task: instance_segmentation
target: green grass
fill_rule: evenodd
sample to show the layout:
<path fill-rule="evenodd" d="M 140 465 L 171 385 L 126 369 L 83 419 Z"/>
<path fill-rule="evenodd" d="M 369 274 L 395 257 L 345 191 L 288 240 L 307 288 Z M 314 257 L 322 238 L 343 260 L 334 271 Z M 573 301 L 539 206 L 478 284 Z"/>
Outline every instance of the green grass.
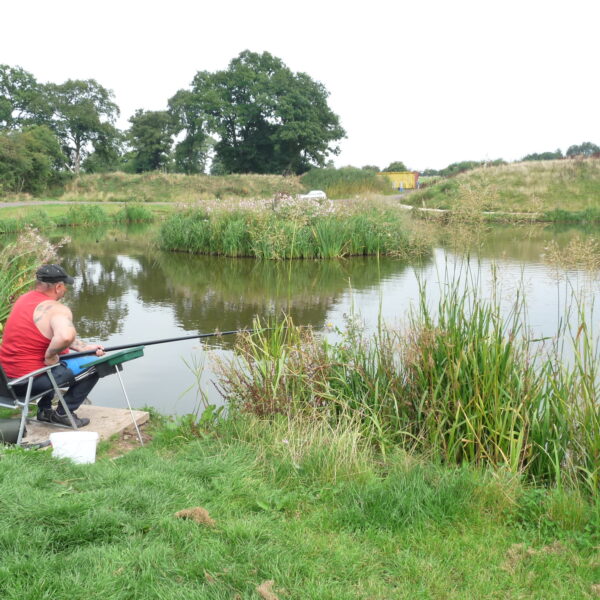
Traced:
<path fill-rule="evenodd" d="M 146 205 L 132 204 L 123 205 L 117 204 L 106 205 L 90 204 L 65 205 L 57 204 L 46 204 L 42 206 L 36 205 L 0 208 L 0 233 L 18 233 L 26 227 L 33 227 L 40 230 L 46 230 L 58 227 L 83 226 L 98 226 L 113 223 L 152 222 L 155 218 L 173 211 L 168 207 L 150 207 Z"/>
<path fill-rule="evenodd" d="M 300 182 L 308 189 L 319 189 L 325 191 L 328 197 L 336 199 L 343 198 L 352 198 L 358 195 L 373 194 L 389 194 L 393 193 L 387 178 L 381 176 L 374 172 L 352 167 L 345 167 L 338 169 L 333 168 L 312 169 L 300 177 Z"/>
<path fill-rule="evenodd" d="M 297 329 L 290 320 L 275 325 L 275 329 L 246 336 L 238 344 L 236 357 L 223 367 L 221 386 L 232 405 L 259 415 L 280 414 L 302 414 L 317 408 L 334 420 L 359 416 L 365 434 L 383 453 L 398 447 L 430 457 L 445 464 L 468 464 L 519 473 L 535 484 L 572 487 L 595 497 L 600 487 L 600 427 L 598 366 L 600 358 L 598 340 L 592 335 L 589 314 L 583 306 L 563 323 L 573 323 L 572 328 L 563 326 L 556 339 L 532 343 L 528 338 L 525 306 L 521 293 L 516 294 L 513 306 L 502 308 L 496 296 L 490 300 L 483 298 L 476 274 L 465 268 L 463 272 L 442 276 L 439 304 L 430 308 L 428 292 L 422 287 L 420 304 L 411 314 L 405 331 L 382 327 L 374 334 L 365 335 L 351 325 L 339 341 L 331 345 L 308 330 Z M 573 357 L 570 362 L 563 362 L 565 353 Z"/>
<path fill-rule="evenodd" d="M 275 193 L 282 192 L 296 194 L 305 191 L 297 177 L 285 177 L 274 175 L 235 175 L 219 176 L 170 174 L 155 172 L 139 174 L 115 173 L 82 175 L 68 184 L 61 199 L 68 200 L 83 200 L 117 202 L 165 202 L 188 203 L 211 199 L 226 200 L 237 198 L 271 198 Z"/>
<path fill-rule="evenodd" d="M 573 220 L 571 215 L 592 215 L 597 222 L 600 205 L 600 159 L 576 159 L 516 163 L 478 168 L 461 174 L 405 196 L 403 201 L 418 207 L 449 209 L 453 210 L 462 206 L 475 210 L 481 210 L 539 214 L 541 220 Z"/>
<path fill-rule="evenodd" d="M 92 465 L 75 465 L 54 459 L 45 451 L 0 450 L 2 469 L 0 536 L 0 594 L 4 600 L 36 600 L 40 598 L 141 598 L 182 599 L 268 598 L 256 589 L 269 580 L 276 598 L 330 599 L 449 598 L 589 598 L 597 581 L 598 508 L 576 496 L 556 492 L 530 491 L 514 479 L 467 468 L 446 468 L 419 462 L 399 452 L 381 460 L 353 425 L 333 430 L 322 422 L 280 419 L 264 421 L 246 416 L 210 424 L 169 426 L 158 431 L 152 444 L 113 461 L 105 456 Z M 205 508 L 215 522 L 214 528 L 174 516 L 177 511 L 199 506 Z"/>

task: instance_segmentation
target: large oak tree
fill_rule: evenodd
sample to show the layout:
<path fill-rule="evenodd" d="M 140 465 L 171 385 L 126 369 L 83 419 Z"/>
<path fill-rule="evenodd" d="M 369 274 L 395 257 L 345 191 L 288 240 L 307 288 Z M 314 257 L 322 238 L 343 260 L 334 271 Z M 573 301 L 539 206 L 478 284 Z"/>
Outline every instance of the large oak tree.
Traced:
<path fill-rule="evenodd" d="M 192 83 L 190 95 L 178 97 L 188 103 L 188 113 L 193 112 L 198 120 L 205 122 L 207 130 L 216 136 L 215 161 L 223 172 L 284 173 L 303 173 L 312 166 L 323 166 L 329 154 L 340 153 L 335 143 L 346 135 L 337 117 L 327 104 L 328 92 L 322 84 L 313 80 L 306 73 L 294 73 L 278 58 L 267 52 L 261 54 L 245 51 L 230 62 L 227 70 L 210 73 L 206 71 L 198 72 Z"/>

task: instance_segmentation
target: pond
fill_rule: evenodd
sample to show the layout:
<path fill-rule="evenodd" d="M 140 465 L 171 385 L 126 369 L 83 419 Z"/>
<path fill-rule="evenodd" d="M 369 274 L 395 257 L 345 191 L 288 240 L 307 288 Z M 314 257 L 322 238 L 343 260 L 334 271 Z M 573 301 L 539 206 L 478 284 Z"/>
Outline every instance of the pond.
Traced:
<path fill-rule="evenodd" d="M 287 312 L 298 325 L 308 325 L 320 330 L 327 325 L 343 329 L 349 315 L 356 314 L 368 330 L 376 327 L 379 318 L 394 326 L 401 323 L 418 298 L 420 282 L 426 284 L 433 303 L 445 270 L 454 268 L 463 253 L 436 246 L 430 258 L 413 263 L 391 258 L 354 258 L 343 260 L 276 262 L 201 256 L 162 252 L 154 246 L 154 225 L 99 231 L 84 229 L 69 230 L 71 241 L 60 250 L 65 270 L 76 275 L 76 281 L 66 300 L 72 310 L 80 337 L 109 346 L 203 333 L 251 327 L 256 314 L 263 320 Z M 530 327 L 538 335 L 554 335 L 568 285 L 556 277 L 556 271 L 542 259 L 551 239 L 563 247 L 579 233 L 576 229 L 497 227 L 471 255 L 471 261 L 479 265 L 483 290 L 490 290 L 493 276 L 499 282 L 501 293 L 510 299 L 521 281 L 527 294 Z M 227 360 L 232 354 L 233 336 L 146 346 L 144 357 L 124 364 L 123 379 L 134 407 L 151 406 L 162 414 L 181 415 L 200 410 L 203 401 L 212 404 L 224 403 L 215 386 L 215 360 Z M 117 377 L 103 378 L 92 394 L 92 402 L 107 406 L 123 406 L 124 401 Z M 570 271 L 570 279 L 578 285 L 591 280 L 583 271 Z M 203 399 L 199 398 L 196 377 L 200 378 Z M 593 281 L 590 290 L 597 293 Z"/>

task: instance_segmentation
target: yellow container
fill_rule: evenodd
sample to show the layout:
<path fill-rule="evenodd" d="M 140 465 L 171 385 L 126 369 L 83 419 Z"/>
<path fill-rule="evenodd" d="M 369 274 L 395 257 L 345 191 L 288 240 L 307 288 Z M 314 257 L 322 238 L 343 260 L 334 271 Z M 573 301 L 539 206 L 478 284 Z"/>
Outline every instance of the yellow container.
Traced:
<path fill-rule="evenodd" d="M 387 177 L 390 181 L 393 188 L 398 190 L 411 189 L 416 189 L 418 185 L 418 181 L 419 173 L 406 171 L 407 172 L 383 172 L 378 173 Z"/>

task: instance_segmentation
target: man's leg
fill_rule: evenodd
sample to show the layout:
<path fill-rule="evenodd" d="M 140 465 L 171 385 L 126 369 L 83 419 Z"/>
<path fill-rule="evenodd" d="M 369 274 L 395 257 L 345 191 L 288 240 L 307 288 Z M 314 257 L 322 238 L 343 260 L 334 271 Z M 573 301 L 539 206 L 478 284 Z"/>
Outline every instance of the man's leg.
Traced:
<path fill-rule="evenodd" d="M 38 409 L 51 410 L 51 403 L 55 393 L 52 384 L 48 375 L 45 373 L 34 378 L 32 382 L 31 397 L 48 390 L 48 392 L 37 401 Z M 53 375 L 56 381 L 59 386 L 69 386 L 74 378 L 73 373 L 61 364 L 53 369 Z M 26 395 L 28 383 L 26 382 L 14 386 L 15 393 L 19 396 L 23 397 Z"/>
<path fill-rule="evenodd" d="M 61 364 L 51 370 L 58 387 L 69 387 L 68 391 L 63 396 L 69 409 L 73 413 L 83 402 L 90 391 L 95 385 L 99 378 L 98 373 L 92 373 L 76 382 L 73 372 L 68 368 Z M 32 396 L 47 390 L 49 392 L 38 400 L 38 421 L 54 422 L 70 426 L 71 424 L 60 403 L 56 412 L 52 410 L 51 403 L 55 393 L 48 375 L 44 374 L 33 379 L 32 386 Z M 26 395 L 27 384 L 21 384 L 15 387 L 16 393 L 21 396 Z M 77 427 L 83 427 L 89 423 L 89 419 L 83 418 L 75 418 Z"/>
<path fill-rule="evenodd" d="M 35 396 L 47 390 L 49 392 L 38 399 L 37 404 L 38 409 L 37 420 L 45 422 L 52 422 L 52 418 L 54 413 L 52 409 L 52 402 L 55 392 L 47 372 L 34 378 L 32 382 L 31 396 Z M 72 372 L 67 368 L 62 365 L 59 365 L 53 369 L 53 375 L 58 385 L 67 386 L 73 381 L 74 377 Z M 27 382 L 14 386 L 15 393 L 19 396 L 24 397 L 27 392 Z"/>
<path fill-rule="evenodd" d="M 64 399 L 70 411 L 73 412 L 79 408 L 98 381 L 99 377 L 97 373 L 90 373 L 78 380 L 73 382 L 69 387 L 68 391 L 64 395 Z M 66 415 L 61 404 L 57 408 L 57 413 L 62 416 Z"/>

